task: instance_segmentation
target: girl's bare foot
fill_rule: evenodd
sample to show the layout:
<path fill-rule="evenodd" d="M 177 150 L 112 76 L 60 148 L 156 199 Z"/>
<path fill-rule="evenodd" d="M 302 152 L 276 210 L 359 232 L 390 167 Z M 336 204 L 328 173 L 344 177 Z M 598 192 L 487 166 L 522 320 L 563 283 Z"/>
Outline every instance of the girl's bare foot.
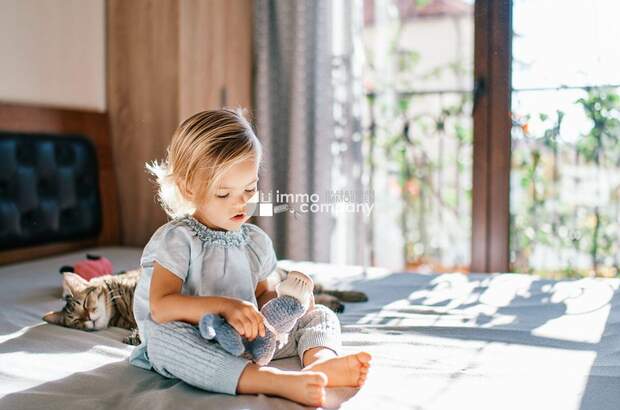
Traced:
<path fill-rule="evenodd" d="M 286 371 L 266 366 L 260 367 L 250 363 L 244 370 L 238 383 L 237 392 L 243 394 L 256 394 L 261 393 L 283 397 L 305 405 L 318 407 L 324 405 L 325 399 L 325 387 L 327 383 L 327 379 L 326 375 L 320 372 L 306 371 Z"/>
<path fill-rule="evenodd" d="M 284 397 L 302 404 L 313 406 L 323 406 L 325 401 L 325 387 L 328 381 L 325 374 L 318 372 L 288 372 L 293 374 L 282 375 L 282 381 L 279 381 L 274 384 L 274 394 Z"/>
<path fill-rule="evenodd" d="M 366 352 L 359 352 L 359 353 L 325 359 L 316 361 L 306 366 L 302 371 L 323 372 L 327 377 L 328 381 L 327 386 L 330 387 L 345 386 L 360 387 L 365 383 L 370 365 L 371 355 Z"/>

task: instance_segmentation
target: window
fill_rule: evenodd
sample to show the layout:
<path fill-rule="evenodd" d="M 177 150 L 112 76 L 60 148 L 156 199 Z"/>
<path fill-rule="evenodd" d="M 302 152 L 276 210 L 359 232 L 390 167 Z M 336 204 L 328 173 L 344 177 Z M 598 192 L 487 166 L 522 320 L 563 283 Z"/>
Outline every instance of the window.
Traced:
<path fill-rule="evenodd" d="M 375 207 L 372 214 L 370 242 L 371 264 L 418 271 L 468 271 L 471 249 L 472 134 L 473 42 L 474 7 L 472 3 L 460 0 L 446 1 L 383 1 L 364 2 L 363 44 L 365 52 L 364 81 L 365 103 L 363 117 L 369 185 L 375 192 Z"/>
<path fill-rule="evenodd" d="M 620 266 L 620 121 L 620 50 L 617 45 L 620 29 L 616 21 L 620 11 L 620 4 L 614 0 L 577 1 L 531 0 L 513 0 L 512 111 L 512 153 L 510 183 L 510 270 L 528 272 L 550 277 L 573 276 L 616 276 Z M 551 27 L 549 17 L 554 16 Z"/>

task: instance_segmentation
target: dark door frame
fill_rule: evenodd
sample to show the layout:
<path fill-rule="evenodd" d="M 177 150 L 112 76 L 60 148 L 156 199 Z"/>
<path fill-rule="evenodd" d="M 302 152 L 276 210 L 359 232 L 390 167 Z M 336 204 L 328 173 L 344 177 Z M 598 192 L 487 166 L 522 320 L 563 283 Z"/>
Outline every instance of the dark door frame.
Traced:
<path fill-rule="evenodd" d="M 475 27 L 474 78 L 475 82 L 473 115 L 474 127 L 473 162 L 472 223 L 471 272 L 509 272 L 510 192 L 510 163 L 512 121 L 511 114 L 512 0 L 476 0 L 474 23 Z"/>

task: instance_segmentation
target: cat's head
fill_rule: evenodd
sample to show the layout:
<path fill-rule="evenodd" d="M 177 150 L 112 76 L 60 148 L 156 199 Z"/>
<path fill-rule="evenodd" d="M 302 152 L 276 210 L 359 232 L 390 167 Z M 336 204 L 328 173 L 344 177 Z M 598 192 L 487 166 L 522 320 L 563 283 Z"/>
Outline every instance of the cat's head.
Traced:
<path fill-rule="evenodd" d="M 67 272 L 63 272 L 63 293 L 66 303 L 61 311 L 47 313 L 42 319 L 49 323 L 55 324 L 67 327 L 85 330 L 99 330 L 107 327 L 109 322 L 109 314 L 110 310 L 107 305 L 108 301 L 105 286 L 101 283 L 87 281 L 75 273 Z"/>

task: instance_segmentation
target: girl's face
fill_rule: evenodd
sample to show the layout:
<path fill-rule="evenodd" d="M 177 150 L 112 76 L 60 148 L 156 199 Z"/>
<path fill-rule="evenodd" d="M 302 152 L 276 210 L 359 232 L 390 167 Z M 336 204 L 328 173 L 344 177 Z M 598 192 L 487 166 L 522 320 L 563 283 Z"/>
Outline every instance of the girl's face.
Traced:
<path fill-rule="evenodd" d="M 214 192 L 209 194 L 207 199 L 201 203 L 196 204 L 197 208 L 193 216 L 209 228 L 219 230 L 238 230 L 252 215 L 248 207 L 248 202 L 257 191 L 258 173 L 258 164 L 255 158 L 250 158 L 234 165 L 222 176 L 219 186 L 215 187 Z"/>

